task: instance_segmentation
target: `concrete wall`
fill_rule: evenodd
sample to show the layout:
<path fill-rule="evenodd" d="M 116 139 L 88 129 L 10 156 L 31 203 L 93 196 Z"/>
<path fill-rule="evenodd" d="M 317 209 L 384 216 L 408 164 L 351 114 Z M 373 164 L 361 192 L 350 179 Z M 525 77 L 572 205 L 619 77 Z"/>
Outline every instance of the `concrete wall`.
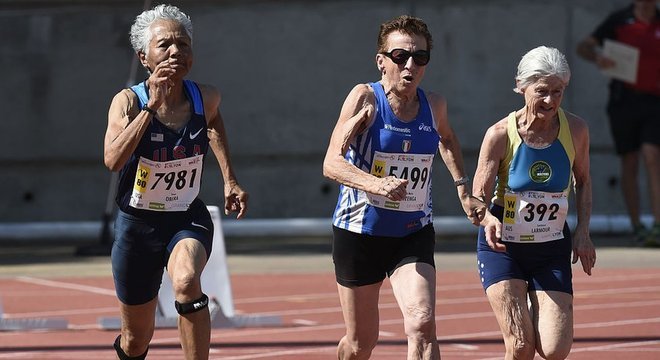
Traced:
<path fill-rule="evenodd" d="M 556 46 L 567 55 L 574 75 L 562 106 L 586 119 L 591 126 L 594 214 L 625 213 L 618 187 L 618 163 L 613 151 L 604 111 L 607 81 L 593 66 L 577 58 L 574 47 L 608 12 L 628 2 L 622 0 L 542 1 L 529 0 L 397 1 L 172 1 L 193 17 L 195 62 L 190 78 L 217 86 L 223 94 L 222 111 L 230 141 L 232 156 L 241 185 L 251 193 L 250 218 L 329 217 L 336 201 L 337 185 L 323 178 L 321 168 L 327 142 L 345 96 L 355 84 L 379 79 L 373 62 L 378 24 L 399 14 L 410 13 L 423 18 L 431 28 L 435 44 L 423 87 L 443 94 L 448 98 L 450 119 L 463 145 L 467 171 L 473 174 L 481 138 L 488 125 L 522 106 L 522 98 L 511 91 L 517 63 L 526 51 L 538 45 Z M 132 58 L 127 33 L 134 18 L 142 9 L 142 1 L 0 1 L 0 67 L 3 72 L 0 101 L 3 117 L 2 145 L 5 150 L 0 153 L 0 222 L 98 220 L 104 210 L 111 176 L 101 160 L 108 105 L 116 92 L 126 85 Z M 435 215 L 459 215 L 461 210 L 447 171 L 439 159 L 434 170 Z M 206 164 L 202 198 L 209 204 L 222 204 L 220 174 L 211 155 Z M 146 76 L 140 69 L 138 79 Z"/>

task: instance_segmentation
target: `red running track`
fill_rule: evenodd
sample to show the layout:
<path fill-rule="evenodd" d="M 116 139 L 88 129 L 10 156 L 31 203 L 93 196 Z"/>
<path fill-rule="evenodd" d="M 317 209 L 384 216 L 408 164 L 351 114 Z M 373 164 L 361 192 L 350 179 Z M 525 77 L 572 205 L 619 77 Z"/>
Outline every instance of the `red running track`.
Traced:
<path fill-rule="evenodd" d="M 279 327 L 261 328 L 217 329 L 212 330 L 211 359 L 237 360 L 242 359 L 335 359 L 335 345 L 343 333 L 343 325 L 333 275 L 329 273 L 268 275 L 240 274 L 231 276 L 235 307 L 238 313 L 282 316 L 283 324 Z M 112 281 L 110 277 L 83 277 L 51 278 L 16 277 L 0 279 L 0 297 L 6 319 L 27 318 L 64 317 L 69 321 L 69 329 L 56 331 L 0 332 L 0 359 L 112 359 L 114 355 L 111 345 L 118 332 L 98 329 L 98 318 L 118 316 Z M 601 269 L 591 278 L 575 270 L 575 340 L 569 359 L 594 359 L 605 360 L 626 358 L 640 360 L 660 359 L 660 269 Z M 438 333 L 443 359 L 502 359 L 503 345 L 498 328 L 475 273 L 470 271 L 438 272 L 438 298 L 437 313 Z M 372 359 L 406 359 L 406 342 L 400 314 L 387 281 L 380 300 L 381 326 L 380 341 L 373 354 Z M 157 329 L 149 353 L 149 359 L 182 359 L 176 329 Z"/>

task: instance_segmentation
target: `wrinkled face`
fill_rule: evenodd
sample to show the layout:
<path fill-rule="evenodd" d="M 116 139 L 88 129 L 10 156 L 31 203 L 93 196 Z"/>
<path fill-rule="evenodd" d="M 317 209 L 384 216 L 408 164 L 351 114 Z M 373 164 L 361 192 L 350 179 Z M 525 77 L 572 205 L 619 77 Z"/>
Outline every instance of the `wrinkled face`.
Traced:
<path fill-rule="evenodd" d="M 383 75 L 383 79 L 386 80 L 395 87 L 400 88 L 417 88 L 423 77 L 427 65 L 418 65 L 414 60 L 412 55 L 403 64 L 397 64 L 385 54 L 377 54 L 376 62 L 378 67 Z M 421 35 L 409 35 L 397 31 L 389 34 L 387 37 L 385 52 L 389 53 L 396 49 L 403 49 L 411 54 L 421 50 L 427 50 L 427 44 L 425 38 Z"/>
<path fill-rule="evenodd" d="M 525 101 L 525 107 L 534 117 L 542 119 L 553 119 L 557 113 L 561 103 L 566 85 L 559 77 L 553 76 L 540 78 L 523 90 Z"/>
<path fill-rule="evenodd" d="M 176 70 L 174 77 L 182 79 L 191 69 L 193 60 L 192 43 L 183 26 L 176 21 L 164 20 L 156 20 L 150 27 L 152 37 L 148 44 L 146 53 L 139 53 L 142 65 L 151 71 L 162 61 L 169 60 L 172 68 Z"/>

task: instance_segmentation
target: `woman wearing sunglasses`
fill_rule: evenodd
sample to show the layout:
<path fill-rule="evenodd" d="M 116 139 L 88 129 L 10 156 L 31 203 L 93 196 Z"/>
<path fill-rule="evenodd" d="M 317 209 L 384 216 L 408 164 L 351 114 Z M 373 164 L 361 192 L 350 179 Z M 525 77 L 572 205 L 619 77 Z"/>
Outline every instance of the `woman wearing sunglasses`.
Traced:
<path fill-rule="evenodd" d="M 323 167 L 325 176 L 340 183 L 340 194 L 333 217 L 333 260 L 346 331 L 338 346 L 338 359 L 368 359 L 376 344 L 379 331 L 378 303 L 380 290 L 385 277 L 389 277 L 394 295 L 403 315 L 405 332 L 408 338 L 408 359 L 440 359 L 435 327 L 435 300 L 436 284 L 434 258 L 435 235 L 432 222 L 431 185 L 433 159 L 438 150 L 454 180 L 464 210 L 471 216 L 484 205 L 471 197 L 458 140 L 448 122 L 445 99 L 437 94 L 423 91 L 419 87 L 430 59 L 432 39 L 425 23 L 420 19 L 402 15 L 381 25 L 377 45 L 376 64 L 381 76 L 379 81 L 355 86 L 346 98 L 330 140 Z"/>

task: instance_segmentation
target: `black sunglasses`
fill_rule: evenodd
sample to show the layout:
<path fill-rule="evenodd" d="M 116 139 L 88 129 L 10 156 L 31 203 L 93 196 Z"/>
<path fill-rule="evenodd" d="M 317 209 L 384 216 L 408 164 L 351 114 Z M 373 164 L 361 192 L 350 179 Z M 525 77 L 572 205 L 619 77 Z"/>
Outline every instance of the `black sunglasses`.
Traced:
<path fill-rule="evenodd" d="M 389 52 L 380 52 L 389 58 L 396 64 L 401 65 L 406 63 L 411 56 L 415 64 L 419 66 L 424 66 L 428 64 L 430 60 L 430 53 L 425 50 L 418 50 L 412 53 L 404 49 L 394 49 Z"/>

